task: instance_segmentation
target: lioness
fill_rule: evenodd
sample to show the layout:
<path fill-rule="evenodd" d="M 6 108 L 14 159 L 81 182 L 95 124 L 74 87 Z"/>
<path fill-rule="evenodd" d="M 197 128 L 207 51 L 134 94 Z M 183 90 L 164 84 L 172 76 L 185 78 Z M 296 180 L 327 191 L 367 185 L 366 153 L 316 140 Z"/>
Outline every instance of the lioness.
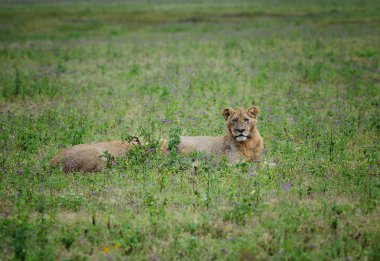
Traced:
<path fill-rule="evenodd" d="M 260 135 L 257 129 L 257 119 L 259 112 L 259 108 L 254 106 L 247 109 L 237 109 L 227 108 L 222 111 L 222 114 L 225 119 L 227 126 L 227 135 L 221 137 L 199 136 L 190 137 L 181 135 L 178 147 L 179 152 L 185 154 L 192 152 L 204 152 L 221 156 L 226 155 L 228 159 L 231 163 L 237 163 L 243 160 L 252 161 L 259 160 L 261 152 L 263 148 L 263 139 Z M 54 157 L 51 162 L 51 166 L 56 166 L 62 163 L 64 172 L 71 171 L 99 171 L 104 167 L 106 160 L 103 154 L 107 152 L 114 157 L 120 157 L 132 146 L 140 145 L 139 141 L 130 143 L 119 141 L 110 141 L 91 144 L 81 144 L 63 150 Z M 161 147 L 162 152 L 168 152 L 168 142 L 164 141 Z"/>
<path fill-rule="evenodd" d="M 103 142 L 90 144 L 84 144 L 76 145 L 72 147 L 64 149 L 55 156 L 50 162 L 52 166 L 56 166 L 62 164 L 64 172 L 73 171 L 87 171 L 94 172 L 102 170 L 106 164 L 106 160 L 105 153 L 108 152 L 111 156 L 115 157 L 119 157 L 124 155 L 126 150 L 130 148 L 133 145 L 127 142 L 117 141 L 111 141 L 107 142 Z"/>

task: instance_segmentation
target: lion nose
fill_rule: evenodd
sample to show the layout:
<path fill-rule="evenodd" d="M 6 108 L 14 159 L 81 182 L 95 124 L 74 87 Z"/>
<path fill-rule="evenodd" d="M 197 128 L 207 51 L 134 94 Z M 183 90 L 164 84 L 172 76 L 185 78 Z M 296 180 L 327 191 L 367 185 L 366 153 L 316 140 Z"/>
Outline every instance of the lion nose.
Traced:
<path fill-rule="evenodd" d="M 246 130 L 243 128 L 237 128 L 236 130 L 240 132 L 244 132 Z"/>

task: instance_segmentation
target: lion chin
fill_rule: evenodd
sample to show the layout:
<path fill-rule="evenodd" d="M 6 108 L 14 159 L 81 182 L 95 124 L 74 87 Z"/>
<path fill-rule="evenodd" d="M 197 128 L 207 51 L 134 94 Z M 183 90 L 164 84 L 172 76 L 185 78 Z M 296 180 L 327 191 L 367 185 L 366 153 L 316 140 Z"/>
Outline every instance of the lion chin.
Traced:
<path fill-rule="evenodd" d="M 237 136 L 236 139 L 237 141 L 242 142 L 247 140 L 247 137 L 245 136 Z"/>
<path fill-rule="evenodd" d="M 214 137 L 210 136 L 180 136 L 180 142 L 177 148 L 180 153 L 185 154 L 193 152 L 201 152 L 221 156 L 226 156 L 230 163 L 238 163 L 242 161 L 259 161 L 263 146 L 263 139 L 260 135 L 257 129 L 257 118 L 260 111 L 256 106 L 245 109 L 237 109 L 227 108 L 221 111 L 226 123 L 227 133 L 225 136 Z M 89 144 L 80 144 L 60 151 L 51 161 L 51 166 L 62 166 L 65 172 L 73 171 L 92 172 L 99 171 L 104 168 L 106 160 L 104 156 L 106 152 L 113 157 L 121 157 L 133 146 L 139 146 L 141 143 L 130 143 L 119 141 L 104 142 Z M 161 149 L 164 153 L 168 151 L 168 141 L 163 141 Z"/>

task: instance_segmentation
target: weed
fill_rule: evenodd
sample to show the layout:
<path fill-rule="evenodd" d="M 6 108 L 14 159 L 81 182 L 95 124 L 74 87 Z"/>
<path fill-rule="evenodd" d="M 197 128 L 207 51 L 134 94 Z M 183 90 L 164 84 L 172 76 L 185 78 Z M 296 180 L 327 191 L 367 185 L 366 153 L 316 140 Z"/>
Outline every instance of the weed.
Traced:
<path fill-rule="evenodd" d="M 108 151 L 105 151 L 101 157 L 104 157 L 106 160 L 106 168 L 112 168 L 115 163 L 116 163 L 115 161 L 115 157 L 111 155 Z"/>
<path fill-rule="evenodd" d="M 174 151 L 177 150 L 177 147 L 180 142 L 181 129 L 178 127 L 176 127 L 170 130 L 169 138 L 168 147 L 170 151 Z"/>

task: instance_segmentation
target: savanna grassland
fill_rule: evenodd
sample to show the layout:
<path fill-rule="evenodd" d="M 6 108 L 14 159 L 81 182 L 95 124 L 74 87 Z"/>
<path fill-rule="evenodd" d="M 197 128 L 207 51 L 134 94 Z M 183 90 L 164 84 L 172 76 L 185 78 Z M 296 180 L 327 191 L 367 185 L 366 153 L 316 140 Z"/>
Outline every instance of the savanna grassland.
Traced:
<path fill-rule="evenodd" d="M 268 0 L 255 2 L 189 1 L 113 2 L 109 4 L 98 2 L 58 1 L 54 4 L 35 1 L 0 1 L 0 260 L 280 260 L 380 260 L 380 152 L 380 1 L 282 1 Z M 162 138 L 176 139 L 180 135 L 222 135 L 227 131 L 220 111 L 226 107 L 248 107 L 253 105 L 260 106 L 259 129 L 266 142 L 263 160 L 277 165 L 253 164 L 230 165 L 224 160 L 200 154 L 181 156 L 173 152 L 165 156 L 157 149 Z M 131 136 L 139 136 L 146 144 L 129 152 L 121 159 L 108 159 L 107 168 L 98 173 L 65 173 L 48 165 L 50 160 L 61 148 L 88 142 L 125 139 Z"/>

